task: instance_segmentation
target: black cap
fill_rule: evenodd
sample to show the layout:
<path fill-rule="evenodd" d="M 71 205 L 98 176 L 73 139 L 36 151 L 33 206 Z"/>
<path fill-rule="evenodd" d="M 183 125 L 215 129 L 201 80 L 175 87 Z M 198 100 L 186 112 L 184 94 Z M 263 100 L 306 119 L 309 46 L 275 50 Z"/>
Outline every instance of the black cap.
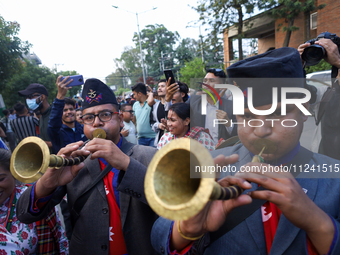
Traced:
<path fill-rule="evenodd" d="M 236 85 L 242 90 L 245 97 L 248 97 L 248 88 L 253 87 L 253 106 L 260 106 L 270 104 L 272 104 L 272 91 L 273 87 L 278 88 L 278 101 L 281 102 L 281 87 L 297 87 L 304 88 L 304 76 L 303 69 L 299 52 L 295 48 L 284 47 L 274 50 L 252 57 L 239 61 L 227 68 L 228 79 L 228 83 Z M 301 93 L 288 93 L 286 98 L 292 98 L 301 97 Z M 246 108 L 247 106 L 247 99 L 246 101 Z"/>
<path fill-rule="evenodd" d="M 47 96 L 48 96 L 48 94 L 47 90 L 45 86 L 37 83 L 32 83 L 24 90 L 18 92 L 19 95 L 25 97 L 26 97 L 33 94 L 34 93 L 38 93 L 43 94 Z"/>
<path fill-rule="evenodd" d="M 82 109 L 84 109 L 95 106 L 99 105 L 108 104 L 113 104 L 118 105 L 115 94 L 114 93 L 108 86 L 101 81 L 97 79 L 93 78 L 86 80 L 84 86 L 82 94 L 82 98 L 85 100 L 82 103 Z"/>

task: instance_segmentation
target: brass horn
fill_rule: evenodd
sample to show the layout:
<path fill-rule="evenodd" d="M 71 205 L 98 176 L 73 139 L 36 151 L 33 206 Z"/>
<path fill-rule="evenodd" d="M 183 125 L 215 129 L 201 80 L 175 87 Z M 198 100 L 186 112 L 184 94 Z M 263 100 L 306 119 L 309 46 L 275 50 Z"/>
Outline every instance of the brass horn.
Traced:
<path fill-rule="evenodd" d="M 85 157 L 81 156 L 74 158 L 69 159 L 49 153 L 49 149 L 46 143 L 41 139 L 37 137 L 32 136 L 24 139 L 20 142 L 13 152 L 11 157 L 10 170 L 13 176 L 18 180 L 25 183 L 31 183 L 36 181 L 44 174 L 48 167 L 52 167 L 59 168 L 63 166 L 70 166 L 78 164 L 85 160 Z M 93 137 L 102 138 L 106 139 L 106 134 L 104 130 L 98 128 L 94 130 Z M 89 140 L 85 142 L 86 144 Z"/>
<path fill-rule="evenodd" d="M 201 168 L 215 166 L 214 161 L 209 151 L 198 142 L 192 139 L 177 139 L 172 141 L 157 152 L 154 156 L 149 165 L 145 178 L 145 193 L 147 201 L 153 210 L 159 215 L 172 220 L 185 220 L 195 215 L 200 212 L 209 200 L 225 200 L 239 196 L 244 191 L 238 186 L 234 186 L 223 188 L 215 181 L 215 174 L 200 171 L 200 178 L 190 178 L 190 173 L 195 172 L 196 166 L 200 166 Z"/>

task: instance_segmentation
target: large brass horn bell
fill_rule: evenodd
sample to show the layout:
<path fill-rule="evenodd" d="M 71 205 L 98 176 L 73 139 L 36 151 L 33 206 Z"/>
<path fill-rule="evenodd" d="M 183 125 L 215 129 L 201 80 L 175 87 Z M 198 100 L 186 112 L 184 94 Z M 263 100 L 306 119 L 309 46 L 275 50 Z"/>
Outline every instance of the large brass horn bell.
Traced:
<path fill-rule="evenodd" d="M 242 193 L 242 189 L 238 186 L 234 186 L 223 188 L 215 182 L 215 175 L 207 172 L 200 172 L 200 178 L 190 178 L 190 171 L 195 172 L 196 166 L 200 166 L 201 168 L 215 166 L 214 161 L 208 150 L 195 140 L 185 138 L 172 141 L 157 152 L 150 163 L 145 178 L 145 193 L 147 201 L 153 210 L 160 216 L 173 220 L 185 220 L 195 215 L 200 212 L 209 200 L 226 199 L 237 197 Z"/>
<path fill-rule="evenodd" d="M 60 156 L 54 155 L 50 155 L 49 149 L 46 143 L 41 139 L 37 137 L 31 136 L 22 140 L 15 149 L 12 154 L 11 159 L 10 170 L 13 176 L 18 180 L 25 183 L 31 183 L 36 181 L 44 174 L 48 167 L 54 167 L 59 168 L 63 166 L 69 166 L 79 164 L 86 158 L 81 156 L 79 157 L 67 159 Z M 95 129 L 93 133 L 93 137 L 106 138 L 106 134 L 104 130 L 100 129 Z"/>

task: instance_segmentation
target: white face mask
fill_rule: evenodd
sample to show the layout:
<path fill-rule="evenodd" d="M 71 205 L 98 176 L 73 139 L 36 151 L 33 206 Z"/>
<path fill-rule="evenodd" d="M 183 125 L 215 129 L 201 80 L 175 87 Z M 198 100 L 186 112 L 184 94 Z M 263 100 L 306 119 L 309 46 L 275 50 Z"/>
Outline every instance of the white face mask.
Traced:
<path fill-rule="evenodd" d="M 38 98 L 32 99 L 26 99 L 26 102 L 29 108 L 30 109 L 34 111 L 35 110 L 41 105 L 42 101 L 41 100 L 39 104 L 36 103 L 36 101 L 39 97 L 40 99 L 40 95 Z"/>

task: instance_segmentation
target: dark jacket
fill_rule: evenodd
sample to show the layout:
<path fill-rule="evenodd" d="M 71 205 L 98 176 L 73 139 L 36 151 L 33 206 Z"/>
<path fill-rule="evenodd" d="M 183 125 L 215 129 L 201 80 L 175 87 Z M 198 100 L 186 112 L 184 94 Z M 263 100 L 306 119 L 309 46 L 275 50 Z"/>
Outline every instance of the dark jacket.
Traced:
<path fill-rule="evenodd" d="M 87 139 L 83 132 L 83 126 L 76 121 L 75 122 L 75 131 L 71 128 L 62 123 L 62 119 L 63 111 L 65 104 L 65 100 L 60 100 L 56 98 L 53 104 L 48 124 L 48 129 L 47 131 L 53 146 L 53 153 L 57 154 L 59 150 L 64 147 L 68 144 L 76 142 L 81 140 L 86 141 Z"/>
<path fill-rule="evenodd" d="M 129 145 L 129 142 L 123 137 L 121 149 L 126 155 L 130 157 L 130 163 L 126 171 L 120 171 L 117 183 L 117 189 L 119 193 L 121 220 L 124 238 L 128 254 L 149 255 L 156 254 L 151 245 L 151 229 L 154 222 L 158 217 L 147 204 L 144 192 L 144 177 L 148 166 L 153 156 L 157 149 L 147 146 L 135 145 L 132 149 Z M 70 246 L 70 254 L 84 254 L 95 255 L 100 254 L 109 255 L 109 224 L 110 218 L 108 208 L 109 208 L 104 185 L 102 179 L 96 186 L 81 211 L 78 219 L 73 227 L 73 231 Z M 65 186 L 57 188 L 41 211 L 35 215 L 30 212 L 30 198 L 32 187 L 26 190 L 19 199 L 17 205 L 18 219 L 25 223 L 34 222 L 47 216 L 48 212 L 67 194 L 69 208 L 71 209 L 77 199 L 87 188 L 100 173 L 101 169 L 98 159 L 91 160 L 88 157 L 85 161 L 85 166 L 79 173 L 74 180 Z"/>

